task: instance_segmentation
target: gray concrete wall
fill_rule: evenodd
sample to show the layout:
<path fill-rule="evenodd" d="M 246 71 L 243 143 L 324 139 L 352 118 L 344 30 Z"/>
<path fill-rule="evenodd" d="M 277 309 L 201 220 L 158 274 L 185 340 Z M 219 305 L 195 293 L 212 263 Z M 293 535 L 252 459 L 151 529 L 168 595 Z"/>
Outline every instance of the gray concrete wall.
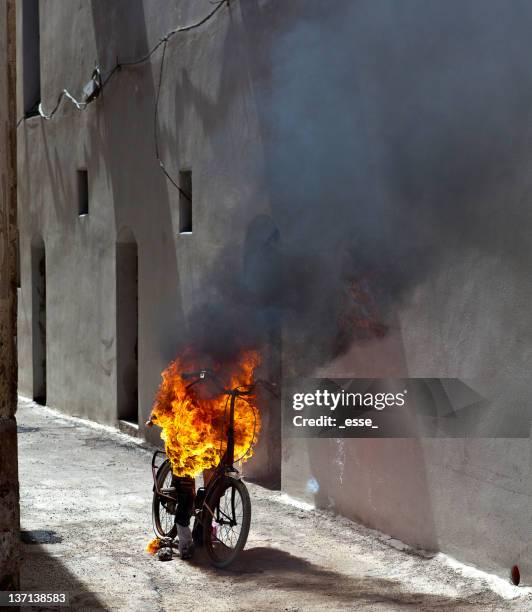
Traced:
<path fill-rule="evenodd" d="M 529 404 L 528 367 L 532 340 L 529 307 L 532 291 L 529 269 L 530 256 L 530 130 L 525 109 L 532 90 L 527 71 L 527 37 L 524 31 L 532 19 L 528 6 L 511 2 L 501 14 L 499 3 L 408 3 L 408 8 L 385 2 L 358 4 L 338 18 L 325 13 L 320 24 L 296 28 L 284 52 L 307 40 L 317 47 L 312 57 L 333 76 L 322 73 L 322 92 L 331 81 L 343 89 L 350 102 L 340 105 L 335 95 L 326 98 L 334 113 L 305 109 L 305 120 L 329 117 L 327 129 L 319 133 L 323 145 L 330 153 L 334 135 L 343 143 L 342 130 L 359 137 L 359 145 L 347 149 L 354 176 L 362 170 L 364 187 L 342 176 L 341 157 L 317 155 L 325 177 L 332 162 L 340 166 L 336 175 L 357 203 L 358 214 L 351 222 L 354 236 L 369 235 L 374 248 L 354 250 L 394 285 L 380 314 L 388 329 L 382 337 L 375 333 L 353 344 L 347 353 L 315 370 L 316 375 L 343 377 L 448 377 L 483 379 L 479 392 L 492 399 L 492 407 L 502 421 L 516 406 Z M 507 576 L 511 565 L 519 564 L 523 581 L 529 582 L 532 571 L 532 551 L 529 537 L 532 457 L 530 439 L 312 440 L 283 440 L 283 488 L 306 500 L 331 509 L 417 546 L 449 552 L 461 559 Z M 324 42 L 334 34 L 339 41 L 349 29 L 353 41 L 328 51 Z M 318 71 L 310 69 L 303 84 L 308 101 L 320 89 L 309 81 Z M 351 105 L 356 129 L 334 115 L 345 117 Z M 311 128 L 306 147 L 319 143 Z M 330 200 L 341 191 L 329 183 Z M 342 57 L 347 46 L 350 63 Z"/>
<path fill-rule="evenodd" d="M 140 67 L 121 69 L 100 99 L 81 114 L 66 102 L 52 121 L 46 122 L 37 117 L 26 120 L 19 129 L 19 175 L 22 287 L 19 306 L 20 392 L 31 397 L 35 394 L 33 366 L 33 313 L 31 244 L 44 240 L 46 263 L 46 403 L 68 412 L 114 425 L 117 418 L 117 386 L 122 383 L 117 369 L 116 242 L 122 231 L 131 233 L 138 247 L 138 352 L 139 434 L 158 441 L 158 432 L 143 429 L 164 367 L 174 358 L 191 310 L 202 294 L 202 277 L 230 241 L 234 248 L 232 259 L 239 266 L 247 227 L 256 215 L 270 212 L 268 197 L 261 189 L 262 174 L 260 126 L 254 108 L 251 73 L 241 72 L 239 64 L 249 33 L 244 31 L 238 6 L 195 32 L 173 39 L 167 50 L 165 85 L 161 95 L 159 125 L 162 154 L 175 177 L 181 168 L 192 169 L 194 190 L 194 234 L 179 234 L 179 195 L 162 174 L 154 154 L 153 118 L 160 53 Z M 78 96 L 97 62 L 105 73 L 120 60 L 137 59 L 174 25 L 192 23 L 213 9 L 209 2 L 158 3 L 127 0 L 110 3 L 85 1 L 77 4 L 50 1 L 40 2 L 41 80 L 44 110 L 49 111 L 64 86 Z M 87 168 L 89 183 L 89 215 L 78 217 L 77 169 Z M 266 466 L 281 445 L 274 440 L 260 451 Z M 23 78 L 19 80 L 19 103 L 23 98 Z M 57 37 L 59 31 L 69 32 L 69 36 Z"/>
<path fill-rule="evenodd" d="M 43 237 L 46 253 L 47 403 L 65 411 L 111 424 L 117 423 L 117 355 L 116 240 L 121 232 L 131 233 L 138 247 L 139 337 L 138 352 L 140 433 L 155 442 L 158 433 L 142 429 L 164 366 L 172 359 L 205 288 L 204 274 L 222 260 L 227 268 L 245 269 L 249 238 L 260 219 L 272 217 L 287 245 L 294 240 L 317 260 L 319 242 L 341 244 L 337 226 L 380 248 L 404 234 L 403 249 L 389 253 L 411 269 L 413 279 L 394 300 L 386 316 L 391 322 L 387 335 L 355 343 L 345 355 L 322 366 L 318 373 L 349 376 L 526 377 L 531 343 L 527 305 L 532 293 L 528 271 L 529 130 L 521 120 L 532 90 L 526 73 L 524 28 L 531 11 L 519 1 L 502 17 L 493 2 L 448 3 L 440 10 L 416 2 L 398 16 L 393 3 L 335 3 L 240 0 L 202 28 L 173 39 L 168 45 L 159 119 L 161 153 L 172 175 L 192 168 L 194 193 L 193 234 L 179 235 L 179 195 L 162 174 L 154 155 L 153 119 L 159 61 L 121 70 L 94 104 L 81 114 L 66 103 L 50 123 L 32 117 L 19 128 L 19 176 L 22 286 L 19 304 L 20 392 L 33 395 L 31 244 Z M 529 546 L 530 454 L 528 441 L 496 440 L 287 441 L 283 448 L 283 488 L 417 545 L 441 549 L 499 572 L 518 562 L 529 573 L 532 560 Z M 117 59 L 133 59 L 145 53 L 172 26 L 192 22 L 212 9 L 210 2 L 134 0 L 65 2 L 41 0 L 41 81 L 44 109 L 51 109 L 62 87 L 77 94 L 97 62 L 106 73 Z M 304 370 L 298 362 L 322 345 L 311 340 L 330 325 L 328 310 L 302 333 L 297 311 L 284 317 L 282 370 L 286 374 Z M 279 405 L 265 407 L 265 428 L 251 472 L 265 479 L 279 474 Z M 78 217 L 76 170 L 89 170 L 89 215 Z M 443 248 L 431 259 L 413 250 L 419 237 Z M 326 284 L 309 296 L 318 306 L 327 302 Z M 334 200 L 347 201 L 350 215 L 336 214 Z M 320 492 L 312 496 L 306 486 L 310 476 L 319 480 Z M 273 333 L 270 346 L 279 347 L 281 339 Z M 338 259 L 328 254 L 333 275 Z M 479 223 L 470 210 L 483 212 Z M 427 258 L 435 265 L 419 268 Z"/>

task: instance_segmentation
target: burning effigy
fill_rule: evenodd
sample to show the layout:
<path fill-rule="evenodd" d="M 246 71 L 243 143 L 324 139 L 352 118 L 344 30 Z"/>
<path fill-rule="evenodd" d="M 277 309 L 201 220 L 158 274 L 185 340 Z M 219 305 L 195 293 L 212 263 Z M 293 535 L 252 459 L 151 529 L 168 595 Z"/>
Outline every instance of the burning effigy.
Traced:
<path fill-rule="evenodd" d="M 192 386 L 182 378 L 182 373 L 198 368 L 198 361 L 188 353 L 171 362 L 162 374 L 162 381 L 155 398 L 150 421 L 161 429 L 161 434 L 174 476 L 195 478 L 204 470 L 215 467 L 223 454 L 228 420 L 228 397 L 215 387 L 207 390 L 203 387 Z M 235 410 L 234 436 L 235 440 L 235 459 L 245 461 L 251 457 L 253 452 L 253 445 L 260 430 L 260 417 L 253 395 L 236 403 Z M 236 361 L 229 366 L 220 364 L 215 367 L 216 372 L 229 388 L 251 384 L 254 377 L 254 371 L 260 363 L 260 357 L 258 351 L 244 351 Z"/>

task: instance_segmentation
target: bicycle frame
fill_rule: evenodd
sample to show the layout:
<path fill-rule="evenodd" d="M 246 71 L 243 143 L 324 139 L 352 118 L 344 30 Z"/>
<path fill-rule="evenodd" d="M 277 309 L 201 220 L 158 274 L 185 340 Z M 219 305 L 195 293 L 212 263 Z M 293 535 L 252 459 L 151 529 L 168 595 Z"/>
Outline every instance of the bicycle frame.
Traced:
<path fill-rule="evenodd" d="M 237 475 L 238 471 L 234 466 L 234 423 L 236 398 L 246 393 L 235 390 L 224 390 L 225 394 L 230 396 L 229 422 L 227 430 L 227 444 L 226 449 L 218 464 L 214 469 L 214 473 L 205 488 L 205 500 L 221 476 L 229 472 Z M 170 502 L 175 503 L 175 498 L 165 493 L 160 489 L 157 478 L 157 475 L 162 466 L 170 460 L 168 458 L 160 464 L 156 466 L 156 460 L 158 455 L 165 455 L 165 451 L 156 450 L 152 458 L 152 475 L 154 484 L 153 489 L 160 498 Z"/>
<path fill-rule="evenodd" d="M 203 523 L 204 517 L 203 512 L 207 512 L 214 517 L 214 513 L 207 503 L 216 487 L 222 478 L 229 476 L 236 479 L 240 477 L 238 470 L 234 467 L 235 435 L 235 407 L 237 398 L 251 395 L 258 384 L 262 384 L 274 394 L 272 389 L 275 385 L 262 380 L 250 385 L 235 388 L 231 389 L 226 389 L 214 374 L 208 370 L 182 375 L 183 379 L 196 378 L 193 382 L 187 385 L 187 389 L 200 382 L 210 379 L 216 384 L 222 394 L 230 397 L 229 421 L 226 433 L 227 439 L 227 445 L 225 451 L 216 467 L 212 476 L 204 488 L 204 494 L 200 509 L 194 506 L 192 514 L 195 518 L 194 528 L 199 524 Z M 166 454 L 159 450 L 154 453 L 152 460 L 152 472 L 154 483 L 154 491 L 160 498 L 172 503 L 176 503 L 176 498 L 163 492 L 158 485 L 157 477 L 161 468 L 170 461 L 168 458 L 157 467 L 156 462 L 156 456 Z"/>
<path fill-rule="evenodd" d="M 234 464 L 234 419 L 236 398 L 238 393 L 235 389 L 227 393 L 230 395 L 230 406 L 229 423 L 227 433 L 227 445 L 225 453 L 221 459 L 218 467 L 222 466 L 231 471 L 235 471 Z"/>

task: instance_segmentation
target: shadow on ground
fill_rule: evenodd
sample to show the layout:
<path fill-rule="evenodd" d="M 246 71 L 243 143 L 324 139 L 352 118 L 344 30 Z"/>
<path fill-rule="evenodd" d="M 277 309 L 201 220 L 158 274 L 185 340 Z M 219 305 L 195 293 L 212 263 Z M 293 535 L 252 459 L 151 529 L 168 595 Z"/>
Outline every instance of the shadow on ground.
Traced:
<path fill-rule="evenodd" d="M 22 542 L 29 545 L 42 544 L 50 544 L 61 543 L 63 539 L 60 535 L 56 532 L 52 530 L 22 530 L 20 534 Z"/>
<path fill-rule="evenodd" d="M 21 569 L 21 591 L 67 593 L 69 597 L 69 607 L 38 607 L 39 612 L 50 611 L 70 610 L 77 611 L 108 610 L 94 593 L 89 592 L 84 584 L 77 579 L 65 566 L 58 557 L 52 555 L 37 539 L 44 535 L 46 543 L 54 543 L 62 540 L 55 538 L 53 532 L 23 532 L 22 540 L 29 543 L 23 545 L 23 555 Z M 31 610 L 35 612 L 36 608 L 24 608 L 20 610 Z"/>
<path fill-rule="evenodd" d="M 419 610 L 431 610 L 435 609 L 448 610 L 481 610 L 475 604 L 459 598 L 451 598 L 434 594 L 420 593 L 406 591 L 403 584 L 398 581 L 368 576 L 351 576 L 321 567 L 293 554 L 279 549 L 266 547 L 255 547 L 244 551 L 229 569 L 221 570 L 211 567 L 204 550 L 197 550 L 193 564 L 207 573 L 230 576 L 235 583 L 255 583 L 258 588 L 301 593 L 302 601 L 308 595 L 321 598 L 333 605 L 339 602 L 352 605 L 355 601 L 370 603 L 392 604 L 397 607 L 407 606 Z"/>

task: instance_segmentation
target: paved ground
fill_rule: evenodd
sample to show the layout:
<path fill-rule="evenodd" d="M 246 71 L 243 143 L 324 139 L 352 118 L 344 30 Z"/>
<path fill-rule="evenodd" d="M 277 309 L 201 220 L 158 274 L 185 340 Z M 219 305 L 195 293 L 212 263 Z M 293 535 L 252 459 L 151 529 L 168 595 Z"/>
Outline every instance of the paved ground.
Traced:
<path fill-rule="evenodd" d="M 22 399 L 18 415 L 20 430 L 19 438 L 22 522 L 24 544 L 23 589 L 72 592 L 72 610 L 174 611 L 244 610 L 263 611 L 362 610 L 381 611 L 412 610 L 473 611 L 532 610 L 531 591 L 509 586 L 504 581 L 452 565 L 444 555 L 424 559 L 408 550 L 399 550 L 383 537 L 346 520 L 321 513 L 302 510 L 285 503 L 281 495 L 250 485 L 253 510 L 252 526 L 247 547 L 237 565 L 225 572 L 212 569 L 200 554 L 191 564 L 177 559 L 163 564 L 143 551 L 151 536 L 151 500 L 150 451 L 123 435 L 40 407 Z"/>

